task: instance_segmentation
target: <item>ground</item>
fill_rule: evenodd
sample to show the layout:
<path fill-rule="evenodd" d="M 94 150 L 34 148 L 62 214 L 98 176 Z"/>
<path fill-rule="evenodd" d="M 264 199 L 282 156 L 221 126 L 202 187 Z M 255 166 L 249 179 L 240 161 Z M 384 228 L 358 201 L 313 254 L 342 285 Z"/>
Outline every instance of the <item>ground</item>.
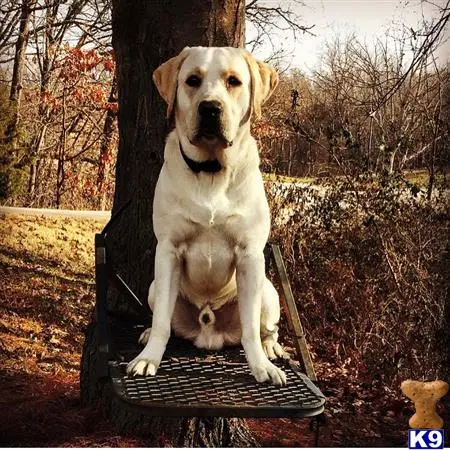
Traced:
<path fill-rule="evenodd" d="M 91 315 L 94 302 L 93 255 L 93 234 L 102 228 L 104 223 L 55 217 L 5 216 L 0 218 L 0 369 L 0 401 L 7 412 L 7 419 L 0 420 L 0 446 L 131 447 L 149 445 L 144 439 L 119 436 L 114 426 L 104 419 L 101 411 L 93 408 L 82 408 L 80 404 L 78 378 L 80 356 L 83 340 L 83 333 Z M 367 380 L 361 380 L 348 369 L 332 367 L 321 361 L 315 362 L 322 389 L 327 397 L 326 422 L 321 431 L 321 446 L 406 446 L 407 419 L 412 413 L 411 407 L 398 391 L 386 389 Z M 262 446 L 313 446 L 313 437 L 308 420 L 257 419 L 247 421 Z"/>

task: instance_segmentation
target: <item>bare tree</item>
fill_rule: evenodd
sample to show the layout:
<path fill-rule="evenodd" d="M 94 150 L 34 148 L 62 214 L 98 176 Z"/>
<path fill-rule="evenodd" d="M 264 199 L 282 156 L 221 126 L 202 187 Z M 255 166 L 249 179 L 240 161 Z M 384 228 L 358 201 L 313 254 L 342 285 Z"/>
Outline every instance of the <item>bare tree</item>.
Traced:
<path fill-rule="evenodd" d="M 13 44 L 13 36 L 16 30 L 16 28 L 20 20 L 21 12 L 21 5 L 18 6 L 14 0 L 1 0 L 0 3 L 0 63 L 4 63 L 10 60 L 9 54 L 9 50 Z"/>
<path fill-rule="evenodd" d="M 10 141 L 13 148 L 16 146 L 17 131 L 19 123 L 19 112 L 20 108 L 21 94 L 23 87 L 23 79 L 25 63 L 26 51 L 29 39 L 29 29 L 31 16 L 36 0 L 23 0 L 21 6 L 19 20 L 19 31 L 15 47 L 14 64 L 9 99 L 13 109 L 12 119 L 6 131 L 6 136 Z"/>
<path fill-rule="evenodd" d="M 36 69 L 39 82 L 41 95 L 45 96 L 56 88 L 51 85 L 59 81 L 58 74 L 67 43 L 72 42 L 75 47 L 80 49 L 84 47 L 95 45 L 102 52 L 108 53 L 110 45 L 110 1 L 74 0 L 68 2 L 61 0 L 51 2 L 45 1 L 41 8 L 36 8 L 33 17 L 33 37 L 31 41 L 34 63 L 30 70 Z M 62 124 L 63 122 L 54 115 L 56 111 L 43 101 L 39 107 L 38 123 L 37 132 L 31 146 L 30 156 L 29 194 L 32 199 L 39 178 L 38 169 L 40 164 L 42 149 L 46 147 L 46 139 L 50 125 L 55 123 Z M 63 189 L 64 178 L 55 184 L 57 191 Z M 76 123 L 82 121 L 83 114 L 76 113 Z M 56 148 L 58 157 L 61 156 L 59 142 Z M 76 126 L 72 123 L 71 130 Z"/>
<path fill-rule="evenodd" d="M 311 31 L 314 27 L 314 25 L 309 26 L 304 24 L 300 16 L 293 10 L 305 5 L 303 1 L 297 0 L 279 2 L 277 6 L 269 5 L 261 0 L 251 0 L 246 5 L 245 10 L 246 18 L 255 32 L 254 36 L 246 42 L 246 46 L 252 52 L 258 49 L 264 44 L 270 44 L 273 53 L 266 59 L 273 64 L 278 64 L 286 58 L 286 51 L 273 40 L 272 36 L 275 32 L 279 32 L 285 35 L 290 35 L 295 42 L 299 34 L 312 33 Z"/>
<path fill-rule="evenodd" d="M 113 139 L 115 130 L 117 123 L 117 111 L 111 108 L 107 111 L 103 127 L 103 132 L 99 155 L 97 179 L 97 188 L 99 196 L 99 206 L 101 210 L 105 210 L 107 202 L 107 192 L 105 187 L 108 181 L 109 165 L 111 164 L 113 156 L 113 149 L 112 147 L 114 143 Z M 112 104 L 117 101 L 117 78 L 115 75 L 111 85 L 111 89 L 108 101 Z"/>

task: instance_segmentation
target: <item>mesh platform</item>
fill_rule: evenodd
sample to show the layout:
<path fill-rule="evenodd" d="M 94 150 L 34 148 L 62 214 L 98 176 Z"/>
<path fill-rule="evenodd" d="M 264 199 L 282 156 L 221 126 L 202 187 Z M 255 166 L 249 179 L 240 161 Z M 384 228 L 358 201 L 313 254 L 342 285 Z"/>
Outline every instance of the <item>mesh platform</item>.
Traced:
<path fill-rule="evenodd" d="M 241 348 L 229 349 L 213 352 L 196 349 L 192 344 L 181 339 L 171 338 L 163 360 L 155 377 L 128 376 L 125 369 L 128 362 L 138 354 L 142 348 L 137 343 L 137 339 L 144 326 L 139 326 L 114 327 L 118 359 L 109 363 L 111 377 L 114 390 L 121 400 L 129 404 L 145 408 L 147 413 L 157 416 L 214 416 L 237 417 L 311 417 L 321 413 L 324 409 L 325 397 L 293 361 L 279 360 L 274 362 L 284 370 L 287 376 L 287 384 L 281 387 L 265 383 L 257 383 L 251 374 Z"/>

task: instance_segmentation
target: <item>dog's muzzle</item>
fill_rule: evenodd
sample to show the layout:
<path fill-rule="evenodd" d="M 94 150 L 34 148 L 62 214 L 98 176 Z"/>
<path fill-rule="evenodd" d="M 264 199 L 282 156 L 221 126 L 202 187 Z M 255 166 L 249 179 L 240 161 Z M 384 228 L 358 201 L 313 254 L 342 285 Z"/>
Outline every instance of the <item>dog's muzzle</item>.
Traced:
<path fill-rule="evenodd" d="M 232 142 L 230 142 L 225 138 L 222 125 L 223 112 L 223 108 L 220 102 L 213 100 L 209 101 L 201 101 L 198 107 L 198 130 L 195 138 L 195 142 L 205 144 L 208 146 L 218 146 L 216 145 L 227 147 L 232 145 Z"/>
<path fill-rule="evenodd" d="M 217 137 L 222 134 L 221 129 L 221 121 L 223 110 L 222 106 L 219 102 L 215 101 L 203 101 L 198 105 L 199 121 L 199 134 L 200 134 L 207 139 L 213 139 Z"/>

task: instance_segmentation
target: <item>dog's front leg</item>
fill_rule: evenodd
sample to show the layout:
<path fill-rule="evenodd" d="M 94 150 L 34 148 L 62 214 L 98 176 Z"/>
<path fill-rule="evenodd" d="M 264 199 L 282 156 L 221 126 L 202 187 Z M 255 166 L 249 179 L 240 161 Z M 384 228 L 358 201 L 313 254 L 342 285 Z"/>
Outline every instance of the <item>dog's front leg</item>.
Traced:
<path fill-rule="evenodd" d="M 165 241 L 157 245 L 155 260 L 155 302 L 153 310 L 152 328 L 149 339 L 141 353 L 127 365 L 127 373 L 143 375 L 155 375 L 164 353 L 170 334 L 170 324 L 179 290 L 180 276 L 180 263 L 177 250 L 172 243 Z"/>
<path fill-rule="evenodd" d="M 286 377 L 283 371 L 270 362 L 264 352 L 261 341 L 260 333 L 261 311 L 261 306 L 265 274 L 265 269 L 263 252 L 258 250 L 253 251 L 240 248 L 237 252 L 237 259 L 236 274 L 242 335 L 241 341 L 251 370 L 258 383 L 270 380 L 274 385 L 281 385 L 286 383 Z"/>

